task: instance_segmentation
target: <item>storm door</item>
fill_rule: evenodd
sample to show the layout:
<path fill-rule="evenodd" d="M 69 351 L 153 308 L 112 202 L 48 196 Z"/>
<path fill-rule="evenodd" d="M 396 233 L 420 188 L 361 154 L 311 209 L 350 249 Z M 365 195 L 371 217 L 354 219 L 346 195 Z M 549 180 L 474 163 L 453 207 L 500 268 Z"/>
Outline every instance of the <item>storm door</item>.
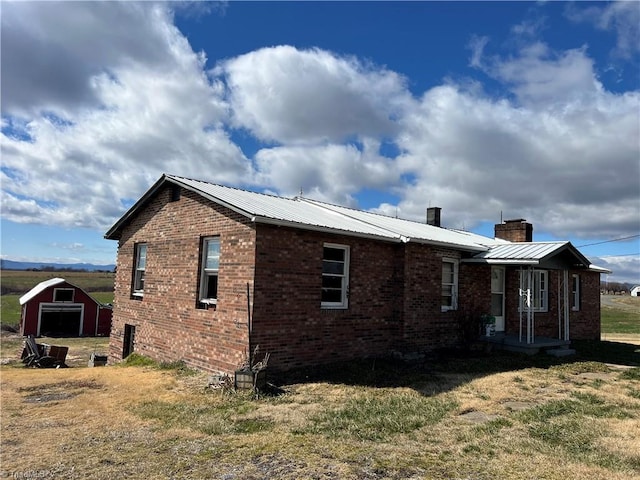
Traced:
<path fill-rule="evenodd" d="M 505 332 L 504 300 L 505 276 L 505 268 L 503 267 L 491 266 L 491 315 L 495 317 L 495 326 L 496 332 Z"/>

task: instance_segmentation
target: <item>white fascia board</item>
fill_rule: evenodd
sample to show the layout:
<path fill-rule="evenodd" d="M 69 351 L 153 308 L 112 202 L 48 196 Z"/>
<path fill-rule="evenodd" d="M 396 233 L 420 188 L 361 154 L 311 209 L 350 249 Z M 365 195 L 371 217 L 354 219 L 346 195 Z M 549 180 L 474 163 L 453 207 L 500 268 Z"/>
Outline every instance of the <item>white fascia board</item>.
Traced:
<path fill-rule="evenodd" d="M 461 259 L 461 263 L 477 263 L 481 264 L 502 265 L 539 265 L 540 262 L 538 260 L 530 259 L 526 260 L 522 259 L 483 259 L 471 258 L 469 259 Z"/>
<path fill-rule="evenodd" d="M 614 272 L 611 270 L 607 269 L 603 267 L 595 266 L 597 265 L 590 264 L 588 268 L 588 270 L 599 273 L 607 274 L 611 274 Z"/>

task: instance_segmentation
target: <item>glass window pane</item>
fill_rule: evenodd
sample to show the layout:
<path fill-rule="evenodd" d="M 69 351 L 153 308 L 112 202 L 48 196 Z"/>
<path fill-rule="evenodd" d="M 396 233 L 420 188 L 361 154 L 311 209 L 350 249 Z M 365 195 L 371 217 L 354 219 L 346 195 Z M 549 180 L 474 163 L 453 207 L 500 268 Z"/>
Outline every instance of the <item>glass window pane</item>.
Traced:
<path fill-rule="evenodd" d="M 453 297 L 449 295 L 450 296 L 448 296 L 443 293 L 442 300 L 442 306 L 449 307 L 453 306 Z"/>
<path fill-rule="evenodd" d="M 323 260 L 331 260 L 335 261 L 344 262 L 345 258 L 345 250 L 341 248 L 324 247 L 323 252 Z"/>
<path fill-rule="evenodd" d="M 216 299 L 217 297 L 218 279 L 218 275 L 208 275 L 210 276 L 205 276 L 205 280 L 207 283 L 205 287 L 205 298 L 210 299 Z"/>
<path fill-rule="evenodd" d="M 491 313 L 491 315 L 496 316 L 503 316 L 503 295 L 501 294 L 492 294 Z"/>
<path fill-rule="evenodd" d="M 335 274 L 342 275 L 344 272 L 344 263 L 323 260 L 323 273 L 330 274 Z"/>
<path fill-rule="evenodd" d="M 333 302 L 338 303 L 342 302 L 342 291 L 339 289 L 332 289 L 322 288 L 321 302 Z"/>
<path fill-rule="evenodd" d="M 146 245 L 139 245 L 138 248 L 138 255 L 137 268 L 140 269 L 144 269 L 146 264 Z"/>
<path fill-rule="evenodd" d="M 448 262 L 443 262 L 442 267 L 442 283 L 451 284 L 453 283 L 454 279 L 454 273 L 453 264 Z"/>
<path fill-rule="evenodd" d="M 324 288 L 341 289 L 342 287 L 342 277 L 324 276 L 323 275 L 322 283 L 322 287 Z"/>
<path fill-rule="evenodd" d="M 206 249 L 207 247 L 207 253 L 205 269 L 218 269 L 219 267 L 220 246 L 219 239 L 209 240 L 208 239 Z"/>

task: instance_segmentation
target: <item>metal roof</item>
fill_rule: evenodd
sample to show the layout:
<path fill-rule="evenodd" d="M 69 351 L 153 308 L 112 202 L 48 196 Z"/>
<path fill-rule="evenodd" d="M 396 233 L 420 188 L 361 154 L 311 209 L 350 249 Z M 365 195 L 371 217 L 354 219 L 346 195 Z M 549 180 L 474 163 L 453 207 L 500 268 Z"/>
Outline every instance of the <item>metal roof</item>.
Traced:
<path fill-rule="evenodd" d="M 19 302 L 21 306 L 30 300 L 43 291 L 52 286 L 60 284 L 65 282 L 65 280 L 61 278 L 53 278 L 48 280 L 41 282 L 34 287 L 27 293 L 20 297 Z"/>
<path fill-rule="evenodd" d="M 487 251 L 476 254 L 473 258 L 464 260 L 469 263 L 484 263 L 500 265 L 539 265 L 544 264 L 544 262 L 565 252 L 568 258 L 572 258 L 573 265 L 580 265 L 587 268 L 592 271 L 600 273 L 612 273 L 610 270 L 590 264 L 592 263 L 568 241 L 558 241 L 556 242 L 521 242 L 507 243 L 494 246 Z"/>
<path fill-rule="evenodd" d="M 485 252 L 479 254 L 473 257 L 477 259 L 496 260 L 515 260 L 526 261 L 528 260 L 538 262 L 558 253 L 560 249 L 567 247 L 570 243 L 566 241 L 561 242 L 530 242 L 514 243 L 498 245 Z"/>
<path fill-rule="evenodd" d="M 488 247 L 498 243 L 493 239 L 468 232 L 458 230 L 448 229 L 427 224 L 354 209 L 325 203 L 304 198 L 305 201 L 340 214 L 359 222 L 374 225 L 385 230 L 392 231 L 401 236 L 406 241 L 435 244 L 435 245 L 452 246 L 472 251 L 484 251 Z"/>
<path fill-rule="evenodd" d="M 477 253 L 473 258 L 463 260 L 472 263 L 479 263 L 527 265 L 536 265 L 567 250 L 569 258 L 573 257 L 573 263 L 583 265 L 595 271 L 611 272 L 594 266 L 569 242 L 536 242 L 514 243 L 499 239 L 493 239 L 469 232 L 438 227 L 419 222 L 396 218 L 300 197 L 288 198 L 244 190 L 177 176 L 164 174 L 104 235 L 109 239 L 117 239 L 120 228 L 167 182 L 194 192 L 234 211 L 257 223 L 264 223 L 395 242 L 417 242 L 453 248 Z"/>
<path fill-rule="evenodd" d="M 478 252 L 486 250 L 487 246 L 497 243 L 492 239 L 471 233 L 437 227 L 423 223 L 400 219 L 311 200 L 299 197 L 287 198 L 254 192 L 171 175 L 163 175 L 127 213 L 105 234 L 105 238 L 117 238 L 117 233 L 123 225 L 164 183 L 169 182 L 199 194 L 244 216 L 257 223 L 264 223 L 364 237 L 396 242 L 406 242 L 413 241 L 453 247 L 465 250 Z"/>

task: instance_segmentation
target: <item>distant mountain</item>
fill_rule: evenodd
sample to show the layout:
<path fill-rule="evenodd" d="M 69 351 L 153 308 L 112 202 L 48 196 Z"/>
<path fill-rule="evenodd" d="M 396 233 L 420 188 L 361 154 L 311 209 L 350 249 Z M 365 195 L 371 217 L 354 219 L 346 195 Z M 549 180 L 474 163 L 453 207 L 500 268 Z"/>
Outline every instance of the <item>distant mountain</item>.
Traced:
<path fill-rule="evenodd" d="M 35 269 L 40 270 L 68 271 L 72 270 L 89 271 L 112 271 L 116 268 L 114 264 L 104 265 L 98 265 L 86 263 L 65 264 L 41 262 L 21 262 L 2 259 L 0 261 L 0 269 L 7 270 L 31 270 Z"/>

